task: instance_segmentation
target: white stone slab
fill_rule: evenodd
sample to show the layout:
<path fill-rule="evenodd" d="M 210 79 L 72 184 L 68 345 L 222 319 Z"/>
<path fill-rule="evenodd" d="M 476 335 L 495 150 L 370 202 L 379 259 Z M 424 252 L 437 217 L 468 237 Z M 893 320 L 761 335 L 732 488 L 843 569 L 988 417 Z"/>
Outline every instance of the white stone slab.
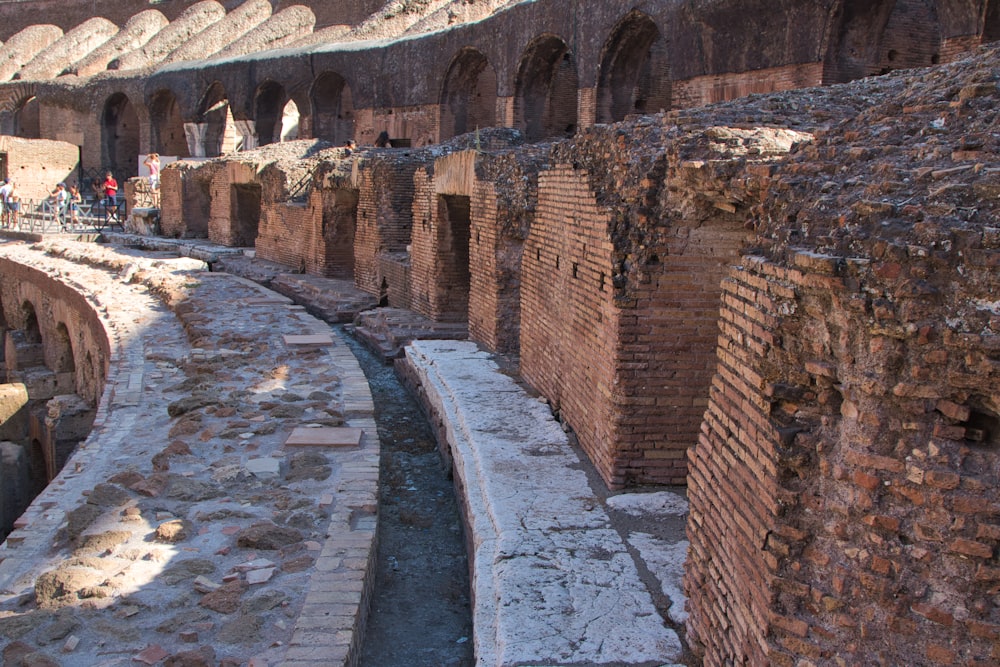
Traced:
<path fill-rule="evenodd" d="M 333 345 L 333 339 L 332 334 L 320 333 L 322 334 L 303 334 L 295 335 L 287 334 L 283 336 L 285 344 L 289 346 L 324 346 Z"/>
<path fill-rule="evenodd" d="M 631 556 L 587 480 L 564 432 L 545 405 L 527 395 L 472 343 L 452 341 L 417 341 L 406 348 L 406 359 L 421 380 L 430 404 L 442 416 L 456 471 L 467 494 L 463 499 L 472 530 L 475 651 L 478 666 L 611 664 L 622 665 L 662 664 L 679 659 L 682 650 L 678 635 L 665 626 Z"/>

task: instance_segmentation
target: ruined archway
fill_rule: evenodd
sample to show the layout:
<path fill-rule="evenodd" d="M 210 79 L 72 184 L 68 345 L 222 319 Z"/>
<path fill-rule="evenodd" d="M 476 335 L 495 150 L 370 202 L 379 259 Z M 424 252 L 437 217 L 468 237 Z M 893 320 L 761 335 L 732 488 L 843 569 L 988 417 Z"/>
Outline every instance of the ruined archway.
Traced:
<path fill-rule="evenodd" d="M 490 127 L 496 124 L 497 81 L 495 72 L 484 55 L 474 48 L 466 47 L 455 56 L 446 75 L 441 96 L 441 116 L 440 141 L 445 139 L 484 127 Z"/>
<path fill-rule="evenodd" d="M 1000 40 L 1000 0 L 989 0 L 985 11 L 983 28 L 981 42 L 986 43 Z"/>
<path fill-rule="evenodd" d="M 258 86 L 254 98 L 254 118 L 258 144 L 261 146 L 281 141 L 283 111 L 289 99 L 282 84 L 269 80 Z"/>
<path fill-rule="evenodd" d="M 155 151 L 161 154 L 188 158 L 189 154 L 183 120 L 176 97 L 171 90 L 163 89 L 153 95 L 150 105 L 150 116 L 152 132 L 152 144 Z"/>
<path fill-rule="evenodd" d="M 515 126 L 522 131 L 528 140 L 536 140 L 547 137 L 569 136 L 575 133 L 577 125 L 577 75 L 574 61 L 566 43 L 556 35 L 546 35 L 537 38 L 527 47 L 521 59 L 515 84 Z"/>
<path fill-rule="evenodd" d="M 76 369 L 76 365 L 71 340 L 67 326 L 63 323 L 59 323 L 56 328 L 51 354 L 52 364 L 52 370 L 58 373 L 75 373 Z"/>
<path fill-rule="evenodd" d="M 121 179 L 136 176 L 138 172 L 139 138 L 139 120 L 134 107 L 125 93 L 116 93 L 106 100 L 102 117 L 102 164 Z"/>
<path fill-rule="evenodd" d="M 652 69 L 651 48 L 660 37 L 659 30 L 650 17 L 640 11 L 631 11 L 615 28 L 604 46 L 599 71 L 596 122 L 615 122 L 624 120 L 627 115 L 634 113 L 646 113 L 655 94 L 656 78 Z M 653 108 L 666 107 L 663 103 L 654 102 Z"/>
<path fill-rule="evenodd" d="M 39 103 L 37 97 L 31 96 L 22 101 L 13 114 L 13 135 L 22 138 L 37 139 L 41 138 L 40 125 Z"/>
<path fill-rule="evenodd" d="M 201 157 L 217 157 L 222 155 L 228 128 L 234 126 L 227 93 L 221 82 L 214 82 L 207 90 L 199 107 L 199 121 L 198 125 L 199 135 L 191 155 Z"/>
<path fill-rule="evenodd" d="M 823 84 L 843 83 L 868 76 L 908 67 L 928 66 L 937 62 L 941 39 L 940 26 L 932 0 L 846 0 L 840 12 L 832 20 L 830 31 L 830 48 L 826 55 L 824 66 Z"/>
<path fill-rule="evenodd" d="M 313 137 L 337 143 L 342 143 L 354 137 L 354 110 L 350 88 L 342 76 L 336 73 L 327 71 L 319 75 L 314 83 L 310 94 L 312 110 Z"/>
<path fill-rule="evenodd" d="M 299 138 L 301 134 L 300 123 L 300 114 L 298 106 L 293 99 L 289 99 L 284 106 L 282 111 L 279 141 L 283 142 L 288 141 L 293 141 Z"/>

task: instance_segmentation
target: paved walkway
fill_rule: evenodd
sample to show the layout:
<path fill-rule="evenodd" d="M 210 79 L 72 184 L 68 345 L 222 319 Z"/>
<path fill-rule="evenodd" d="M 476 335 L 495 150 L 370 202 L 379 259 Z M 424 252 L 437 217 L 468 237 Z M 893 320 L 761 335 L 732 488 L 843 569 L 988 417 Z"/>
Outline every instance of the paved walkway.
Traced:
<path fill-rule="evenodd" d="M 0 551 L 0 638 L 5 665 L 31 651 L 58 665 L 350 665 L 364 622 L 364 594 L 374 555 L 378 450 L 367 383 L 345 345 L 328 337 L 331 328 L 288 299 L 232 275 L 202 272 L 199 257 L 212 261 L 234 249 L 179 243 L 152 259 L 115 247 L 59 242 L 59 258 L 21 244 L 0 245 L 0 252 L 53 274 L 72 275 L 106 314 L 117 355 L 94 431 Z M 470 343 L 426 341 L 411 348 L 410 374 L 445 425 L 443 441 L 455 460 L 473 545 L 477 665 L 661 665 L 682 659 L 679 640 L 662 617 L 677 627 L 685 621 L 680 582 L 686 502 L 677 492 L 608 495 L 544 405 L 523 391 Z M 359 445 L 346 447 L 288 444 L 289 436 L 306 426 L 363 429 Z M 35 592 L 40 573 L 58 570 L 76 602 L 39 605 Z M 278 279 L 297 299 L 324 292 L 314 279 L 298 290 L 295 276 L 258 263 L 246 267 L 254 278 Z M 81 527 L 72 520 L 81 506 L 102 510 Z M 173 296 L 175 316 L 148 289 Z"/>

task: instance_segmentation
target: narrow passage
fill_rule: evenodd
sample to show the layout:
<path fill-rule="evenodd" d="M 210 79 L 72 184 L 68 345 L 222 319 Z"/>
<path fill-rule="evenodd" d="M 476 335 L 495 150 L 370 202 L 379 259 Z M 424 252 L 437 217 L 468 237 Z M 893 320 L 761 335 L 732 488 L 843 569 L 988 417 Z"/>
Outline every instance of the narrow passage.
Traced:
<path fill-rule="evenodd" d="M 453 484 L 441 462 L 434 437 L 417 403 L 401 384 L 392 366 L 384 363 L 340 327 L 335 327 L 357 358 L 371 387 L 381 446 L 379 517 L 379 539 L 374 590 L 360 663 L 361 667 L 470 667 L 474 664 L 467 556 Z"/>

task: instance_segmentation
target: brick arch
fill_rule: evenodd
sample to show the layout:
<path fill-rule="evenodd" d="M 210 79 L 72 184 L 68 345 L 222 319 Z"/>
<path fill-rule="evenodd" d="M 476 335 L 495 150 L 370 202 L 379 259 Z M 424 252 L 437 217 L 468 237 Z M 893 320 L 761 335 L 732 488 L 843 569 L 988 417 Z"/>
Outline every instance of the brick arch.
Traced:
<path fill-rule="evenodd" d="M 839 11 L 834 15 L 830 30 L 830 49 L 825 57 L 823 84 L 840 83 L 901 68 L 932 65 L 938 61 L 941 42 L 941 29 L 934 0 L 845 0 Z"/>
<path fill-rule="evenodd" d="M 982 42 L 986 43 L 1000 40 L 1000 0 L 988 0 L 984 15 L 984 22 L 982 32 Z"/>
<path fill-rule="evenodd" d="M 199 104 L 197 117 L 200 136 L 197 140 L 199 144 L 192 151 L 192 155 L 200 157 L 216 157 L 222 155 L 227 129 L 231 123 L 232 114 L 230 110 L 229 97 L 222 82 L 214 81 L 206 90 Z"/>
<path fill-rule="evenodd" d="M 669 104 L 669 95 L 664 102 L 657 93 L 657 72 L 653 71 L 651 51 L 655 43 L 662 42 L 660 31 L 649 16 L 634 9 L 615 26 L 602 50 L 598 81 L 596 122 L 616 122 L 633 113 L 645 113 L 650 109 L 668 108 Z"/>
<path fill-rule="evenodd" d="M 497 79 L 495 71 L 484 54 L 475 48 L 465 47 L 458 52 L 451 62 L 442 87 L 440 141 L 479 128 L 496 126 Z"/>
<path fill-rule="evenodd" d="M 284 86 L 273 80 L 268 79 L 261 83 L 255 90 L 253 103 L 254 121 L 258 145 L 262 146 L 280 141 L 282 114 L 289 99 Z"/>
<path fill-rule="evenodd" d="M 140 150 L 139 131 L 139 118 L 136 110 L 128 96 L 121 92 L 117 92 L 108 97 L 104 106 L 101 123 L 102 149 L 102 165 L 113 172 L 117 178 L 122 179 L 137 175 L 138 171 L 138 155 Z"/>
<path fill-rule="evenodd" d="M 577 108 L 576 99 L 578 80 L 575 62 L 566 42 L 551 33 L 537 37 L 529 44 L 521 57 L 515 82 L 515 126 L 523 132 L 530 141 L 548 137 L 574 135 L 577 125 Z"/>
<path fill-rule="evenodd" d="M 169 89 L 160 89 L 151 96 L 149 108 L 153 151 L 166 155 L 175 155 L 179 157 L 188 157 L 189 153 L 181 110 L 174 92 Z"/>
<path fill-rule="evenodd" d="M 312 124 L 312 133 L 315 138 L 322 139 L 336 143 L 342 143 L 354 137 L 355 114 L 350 86 L 340 74 L 332 71 L 323 71 L 315 80 L 311 88 L 309 95 Z"/>
<path fill-rule="evenodd" d="M 64 323 L 60 322 L 56 325 L 55 334 L 51 342 L 52 349 L 48 352 L 52 361 L 53 366 L 52 370 L 58 373 L 75 373 L 76 369 L 76 365 L 74 353 L 70 335 L 67 327 Z"/>
<path fill-rule="evenodd" d="M 33 344 L 39 344 L 43 342 L 41 328 L 39 323 L 35 306 L 30 300 L 25 300 L 22 304 L 20 310 L 20 326 L 18 327 L 22 332 L 26 342 Z"/>

